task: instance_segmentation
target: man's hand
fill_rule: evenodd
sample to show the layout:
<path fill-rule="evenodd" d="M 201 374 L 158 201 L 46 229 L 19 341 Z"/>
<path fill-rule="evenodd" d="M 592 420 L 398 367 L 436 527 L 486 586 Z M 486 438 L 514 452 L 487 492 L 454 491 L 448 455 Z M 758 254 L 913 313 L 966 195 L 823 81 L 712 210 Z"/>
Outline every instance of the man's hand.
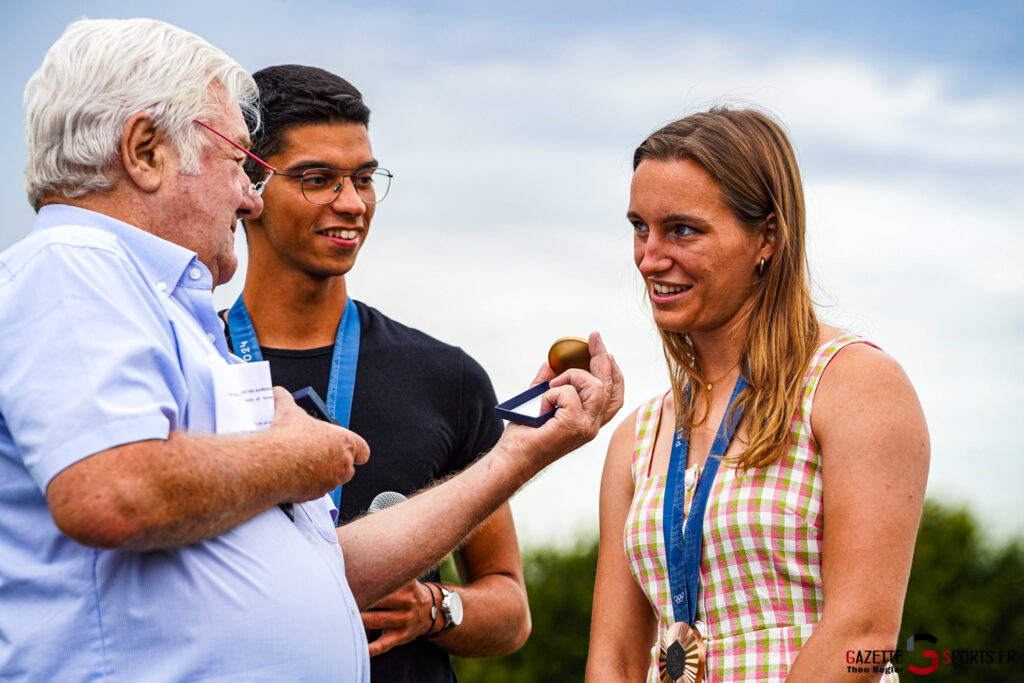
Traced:
<path fill-rule="evenodd" d="M 592 375 L 603 382 L 608 399 L 601 417 L 601 426 L 608 423 L 622 407 L 624 398 L 624 380 L 621 372 L 612 356 L 605 347 L 599 333 L 594 332 L 589 336 L 588 343 L 591 356 L 590 370 Z"/>
<path fill-rule="evenodd" d="M 541 396 L 544 406 L 557 406 L 558 410 L 553 417 L 539 428 L 510 424 L 501 438 L 512 450 L 536 465 L 538 471 L 560 457 L 593 439 L 600 428 L 614 416 L 623 404 L 623 377 L 614 359 L 607 351 L 597 332 L 591 334 L 588 342 L 591 355 L 591 373 L 571 369 L 556 377 L 550 367 L 544 363 L 534 380 L 534 384 L 549 380 L 551 388 Z"/>
<path fill-rule="evenodd" d="M 432 589 L 418 580 L 412 580 L 397 590 L 383 598 L 361 614 L 364 627 L 369 630 L 382 630 L 381 636 L 369 643 L 369 653 L 371 657 L 381 654 L 397 646 L 411 641 L 430 630 L 433 624 L 430 614 L 431 608 L 436 603 L 437 595 L 432 601 Z M 440 605 L 438 609 L 437 614 L 440 615 Z"/>
<path fill-rule="evenodd" d="M 361 437 L 349 430 L 312 417 L 297 405 L 289 392 L 282 387 L 274 386 L 275 411 L 270 430 L 291 440 L 294 444 L 292 461 L 295 467 L 294 490 L 285 501 L 302 502 L 320 497 L 353 478 L 355 465 L 365 464 L 369 456 L 369 447 Z"/>

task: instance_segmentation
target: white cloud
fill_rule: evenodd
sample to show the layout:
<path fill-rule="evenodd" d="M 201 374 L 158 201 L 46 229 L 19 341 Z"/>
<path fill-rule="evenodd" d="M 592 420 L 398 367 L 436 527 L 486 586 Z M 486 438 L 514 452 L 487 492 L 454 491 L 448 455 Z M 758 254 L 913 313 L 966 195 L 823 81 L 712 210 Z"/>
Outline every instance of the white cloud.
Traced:
<path fill-rule="evenodd" d="M 999 163 L 1012 177 L 1024 178 L 1024 138 L 1012 117 L 1023 97 L 1013 90 L 960 100 L 937 70 L 890 77 L 884 64 L 803 54 L 763 58 L 709 37 L 684 49 L 661 45 L 630 46 L 610 40 L 568 45 L 541 58 L 452 65 L 441 62 L 423 64 L 377 105 L 378 136 L 405 130 L 387 151 L 407 173 L 410 201 L 381 209 L 377 231 L 390 233 L 386 244 L 372 240 L 354 278 L 360 292 L 391 310 L 415 291 L 386 283 L 384 273 L 424 270 L 438 335 L 472 348 L 493 374 L 502 396 L 518 389 L 555 336 L 584 333 L 587 323 L 604 331 L 632 381 L 627 409 L 666 386 L 660 349 L 640 307 L 630 263 L 631 237 L 623 219 L 632 147 L 647 132 L 676 115 L 722 99 L 757 102 L 776 112 L 789 127 L 804 156 L 844 154 L 840 162 L 807 179 L 813 264 L 829 293 L 825 317 L 868 333 L 901 361 L 917 384 L 933 435 L 932 488 L 987 501 L 980 508 L 1000 531 L 1016 529 L 1006 512 L 1020 505 L 1005 487 L 987 488 L 984 477 L 963 478 L 964 457 L 1022 476 L 1021 448 L 996 425 L 1011 421 L 1022 394 L 1006 371 L 1006 360 L 990 350 L 1020 348 L 1020 328 L 999 323 L 1008 314 L 1019 322 L 1024 299 L 1020 200 L 1014 195 L 975 195 L 976 182 L 957 167 Z M 516 514 L 527 541 L 563 540 L 594 514 L 601 457 L 589 452 L 553 468 L 517 498 Z M 896 168 L 863 173 L 880 155 L 931 168 L 927 177 L 903 174 Z M 425 318 L 411 301 L 399 317 Z M 1016 398 L 1000 405 L 980 398 L 986 395 Z M 442 181 L 425 179 L 435 171 Z"/>
<path fill-rule="evenodd" d="M 1021 400 L 1024 270 L 1023 212 L 1024 133 L 1018 123 L 1024 95 L 1019 78 L 965 97 L 945 71 L 830 54 L 828 47 L 773 45 L 724 34 L 697 34 L 667 18 L 661 32 L 627 33 L 613 26 L 581 36 L 568 25 L 537 34 L 510 49 L 484 50 L 501 32 L 484 21 L 423 24 L 400 11 L 368 12 L 352 7 L 314 23 L 275 2 L 259 6 L 259 31 L 272 24 L 282 40 L 254 42 L 255 28 L 217 22 L 193 28 L 253 69 L 284 61 L 317 64 L 351 78 L 375 110 L 371 132 L 377 156 L 397 173 L 393 194 L 380 207 L 369 242 L 351 279 L 353 294 L 399 319 L 466 348 L 491 372 L 500 399 L 526 386 L 554 338 L 601 329 L 627 375 L 627 410 L 667 386 L 659 345 L 643 309 L 631 262 L 631 238 L 625 215 L 632 149 L 648 132 L 682 114 L 721 101 L 761 104 L 784 120 L 805 163 L 814 268 L 833 306 L 825 314 L 872 336 L 903 363 L 920 393 L 933 435 L 932 493 L 968 497 L 998 529 L 1011 529 L 1020 515 L 1020 501 L 1010 483 L 1024 476 L 1024 457 L 1011 429 Z M 513 506 L 526 544 L 562 539 L 596 519 L 597 487 L 607 432 L 592 446 L 551 468 L 516 498 Z M 0 242 L 7 245 L 28 228 L 23 194 L 15 181 L 6 183 L 8 218 Z M 226 306 L 241 287 L 241 279 L 216 294 Z M 20 84 L 8 89 L 8 101 L 20 99 Z M 7 130 L 20 129 L 21 119 L 8 121 Z"/>

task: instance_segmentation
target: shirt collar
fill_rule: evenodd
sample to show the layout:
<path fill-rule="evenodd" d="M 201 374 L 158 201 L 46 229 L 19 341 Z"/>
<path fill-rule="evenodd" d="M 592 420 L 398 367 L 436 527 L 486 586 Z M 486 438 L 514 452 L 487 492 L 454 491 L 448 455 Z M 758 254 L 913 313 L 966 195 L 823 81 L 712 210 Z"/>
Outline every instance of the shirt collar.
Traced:
<path fill-rule="evenodd" d="M 38 210 L 33 232 L 64 225 L 77 225 L 101 230 L 112 234 L 118 238 L 135 258 L 144 274 L 153 282 L 162 282 L 176 286 L 182 278 L 185 270 L 191 266 L 200 268 L 206 282 L 212 282 L 212 277 L 205 265 L 199 261 L 195 252 L 156 236 L 132 225 L 103 214 L 82 208 L 64 204 L 50 204 Z"/>

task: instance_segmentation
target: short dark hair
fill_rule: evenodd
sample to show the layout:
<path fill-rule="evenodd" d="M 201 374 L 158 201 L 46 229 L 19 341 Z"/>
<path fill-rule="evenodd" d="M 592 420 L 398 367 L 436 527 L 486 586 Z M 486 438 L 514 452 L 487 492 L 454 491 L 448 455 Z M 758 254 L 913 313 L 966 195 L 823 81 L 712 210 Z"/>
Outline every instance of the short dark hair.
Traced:
<path fill-rule="evenodd" d="M 343 78 L 317 67 L 298 65 L 280 65 L 265 68 L 252 74 L 259 88 L 259 107 L 263 123 L 253 134 L 253 153 L 263 159 L 282 152 L 285 133 L 292 127 L 310 124 L 352 123 L 368 126 L 370 111 L 363 101 L 360 91 Z M 262 173 L 255 163 L 248 159 L 246 169 L 252 173 Z"/>

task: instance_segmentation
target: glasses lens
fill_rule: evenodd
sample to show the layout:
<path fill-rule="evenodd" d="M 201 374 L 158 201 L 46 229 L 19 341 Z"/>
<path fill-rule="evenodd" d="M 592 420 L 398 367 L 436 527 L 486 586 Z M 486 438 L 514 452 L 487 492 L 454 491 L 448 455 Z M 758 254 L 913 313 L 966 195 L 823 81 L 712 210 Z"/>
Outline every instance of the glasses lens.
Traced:
<path fill-rule="evenodd" d="M 302 192 L 307 201 L 316 204 L 327 204 L 333 202 L 339 193 L 344 179 L 340 171 L 329 169 L 309 169 L 302 174 L 301 185 Z"/>
<path fill-rule="evenodd" d="M 309 169 L 303 173 L 301 184 L 303 194 L 307 201 L 316 204 L 328 204 L 334 201 L 342 191 L 346 182 L 351 182 L 362 200 L 366 203 L 371 204 L 380 202 L 388 192 L 391 174 L 382 169 L 369 169 L 352 174 L 332 169 Z"/>
<path fill-rule="evenodd" d="M 357 175 L 357 187 L 361 186 L 359 193 L 364 202 L 369 203 L 378 203 L 384 199 L 388 192 L 390 184 L 391 175 L 387 170 L 377 168 L 370 173 Z"/>

